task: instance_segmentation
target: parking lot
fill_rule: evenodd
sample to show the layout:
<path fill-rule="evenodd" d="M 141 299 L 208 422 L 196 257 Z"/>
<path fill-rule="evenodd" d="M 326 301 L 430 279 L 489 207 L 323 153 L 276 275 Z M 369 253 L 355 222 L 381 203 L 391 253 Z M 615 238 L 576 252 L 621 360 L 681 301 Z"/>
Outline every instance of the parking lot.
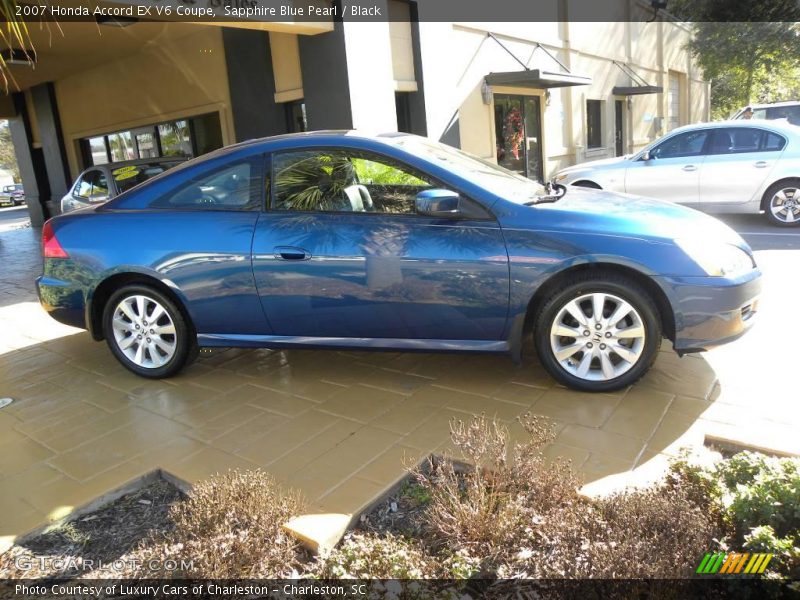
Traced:
<path fill-rule="evenodd" d="M 666 343 L 652 371 L 633 387 L 613 394 L 586 395 L 562 388 L 546 375 L 529 348 L 522 367 L 501 356 L 313 351 L 223 350 L 205 354 L 175 379 L 152 381 L 134 376 L 117 363 L 104 343 L 94 343 L 87 333 L 57 324 L 39 307 L 32 281 L 40 270 L 38 231 L 25 227 L 25 209 L 0 209 L 0 396 L 14 399 L 0 414 L 0 539 L 9 540 L 158 467 L 190 482 L 230 468 L 264 468 L 285 484 L 302 490 L 312 511 L 357 513 L 404 475 L 404 465 L 449 448 L 449 420 L 483 412 L 508 424 L 514 437 L 522 432 L 513 419 L 527 410 L 551 420 L 558 434 L 546 454 L 570 459 L 591 486 L 599 489 L 657 475 L 682 445 L 724 441 L 787 453 L 800 453 L 800 415 L 794 381 L 796 343 L 791 318 L 798 291 L 796 265 L 800 256 L 800 230 L 775 229 L 758 217 L 725 218 L 751 243 L 766 277 L 758 324 L 744 339 L 706 354 L 678 358 Z"/>

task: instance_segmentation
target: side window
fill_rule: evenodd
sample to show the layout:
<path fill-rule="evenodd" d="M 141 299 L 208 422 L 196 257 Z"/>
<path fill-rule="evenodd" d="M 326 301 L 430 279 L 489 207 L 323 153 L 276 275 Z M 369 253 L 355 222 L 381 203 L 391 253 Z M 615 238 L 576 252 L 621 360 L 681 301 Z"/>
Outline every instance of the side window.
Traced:
<path fill-rule="evenodd" d="M 411 168 L 381 156 L 366 152 L 330 149 L 281 153 L 274 156 L 273 161 L 274 193 L 273 206 L 276 210 L 295 211 L 362 212 L 402 214 L 414 214 L 416 194 L 433 186 L 432 181 Z"/>
<path fill-rule="evenodd" d="M 787 119 L 789 123 L 797 125 L 800 124 L 800 105 L 790 106 L 771 107 L 766 110 L 766 117 L 771 120 L 782 119 Z"/>
<path fill-rule="evenodd" d="M 688 157 L 701 155 L 709 133 L 707 130 L 686 132 L 673 136 L 659 145 L 650 152 L 651 156 L 662 159 L 667 158 Z"/>
<path fill-rule="evenodd" d="M 783 150 L 786 142 L 785 138 L 779 135 L 769 132 L 764 132 L 763 140 L 763 144 L 762 151 L 778 151 Z"/>
<path fill-rule="evenodd" d="M 78 197 L 87 199 L 108 196 L 108 186 L 105 174 L 99 170 L 91 170 L 84 174 L 74 188 L 73 194 Z"/>
<path fill-rule="evenodd" d="M 258 156 L 236 161 L 214 170 L 197 176 L 151 203 L 150 208 L 171 208 L 207 210 L 254 210 L 259 208 L 262 196 L 261 163 L 262 157 Z"/>
<path fill-rule="evenodd" d="M 762 130 L 750 128 L 721 128 L 713 131 L 712 136 L 712 141 L 709 148 L 708 154 L 714 155 L 758 152 L 761 145 Z"/>
<path fill-rule="evenodd" d="M 105 173 L 98 170 L 91 173 L 91 183 L 92 187 L 90 195 L 91 198 L 106 197 L 109 195 L 109 189 Z"/>
<path fill-rule="evenodd" d="M 74 189 L 73 194 L 77 197 L 84 198 L 88 199 L 91 195 L 92 185 L 90 179 L 91 171 L 81 176 Z"/>

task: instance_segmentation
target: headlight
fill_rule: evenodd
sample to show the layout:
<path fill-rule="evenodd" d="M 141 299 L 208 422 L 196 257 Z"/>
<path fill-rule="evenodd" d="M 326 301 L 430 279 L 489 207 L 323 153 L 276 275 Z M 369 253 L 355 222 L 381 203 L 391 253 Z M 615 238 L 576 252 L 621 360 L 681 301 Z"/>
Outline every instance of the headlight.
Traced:
<path fill-rule="evenodd" d="M 677 245 L 710 276 L 725 276 L 750 270 L 755 267 L 754 261 L 749 254 L 742 249 L 734 245 L 716 241 L 708 241 L 695 238 L 691 239 L 675 239 Z"/>
<path fill-rule="evenodd" d="M 568 177 L 568 174 L 562 174 L 564 173 L 560 174 L 557 174 L 554 179 L 554 181 L 558 182 L 562 181 Z"/>

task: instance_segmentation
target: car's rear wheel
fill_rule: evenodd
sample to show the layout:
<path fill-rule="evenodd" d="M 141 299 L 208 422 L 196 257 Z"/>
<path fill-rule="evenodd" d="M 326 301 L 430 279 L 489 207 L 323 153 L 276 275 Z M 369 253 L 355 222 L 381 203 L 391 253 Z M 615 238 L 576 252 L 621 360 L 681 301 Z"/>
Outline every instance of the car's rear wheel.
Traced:
<path fill-rule="evenodd" d="M 765 192 L 765 206 L 767 218 L 774 224 L 781 226 L 796 226 L 800 225 L 800 179 L 792 179 L 776 183 Z"/>
<path fill-rule="evenodd" d="M 150 378 L 163 378 L 173 375 L 182 369 L 196 354 L 196 341 L 182 313 L 171 299 L 152 287 L 141 285 L 129 285 L 120 289 L 109 298 L 104 310 L 103 321 L 104 335 L 113 354 L 126 368 L 139 375 Z"/>
<path fill-rule="evenodd" d="M 578 276 L 544 302 L 535 321 L 534 340 L 542 364 L 554 378 L 568 387 L 591 392 L 613 391 L 630 385 L 639 379 L 654 363 L 661 341 L 661 323 L 657 307 L 646 291 L 633 280 L 611 273 L 604 276 L 587 274 Z"/>

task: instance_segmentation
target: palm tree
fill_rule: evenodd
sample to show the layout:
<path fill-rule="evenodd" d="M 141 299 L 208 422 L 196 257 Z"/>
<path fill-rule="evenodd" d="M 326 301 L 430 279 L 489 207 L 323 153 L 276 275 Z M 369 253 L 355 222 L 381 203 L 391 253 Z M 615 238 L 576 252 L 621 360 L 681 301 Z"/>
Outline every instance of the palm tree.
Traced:
<path fill-rule="evenodd" d="M 35 59 L 35 51 L 26 23 L 17 16 L 17 0 L 0 0 L 0 16 L 3 22 L 0 26 L 0 44 L 9 49 L 21 49 L 29 63 L 33 66 Z M 0 55 L 0 80 L 2 84 L 4 93 L 9 93 L 10 84 L 18 87 L 5 59 Z"/>

